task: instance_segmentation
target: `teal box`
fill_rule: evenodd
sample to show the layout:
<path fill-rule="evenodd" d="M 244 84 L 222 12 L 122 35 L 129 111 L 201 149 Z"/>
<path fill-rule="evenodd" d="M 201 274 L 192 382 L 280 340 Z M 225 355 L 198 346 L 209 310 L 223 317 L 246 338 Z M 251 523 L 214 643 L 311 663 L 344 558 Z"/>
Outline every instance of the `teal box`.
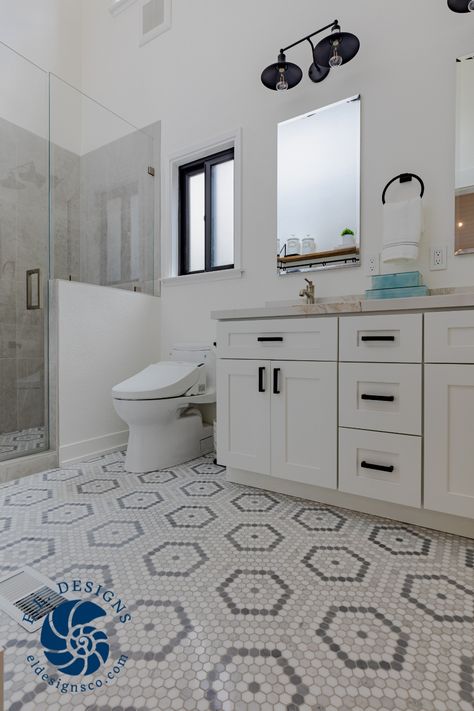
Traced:
<path fill-rule="evenodd" d="M 417 287 L 374 289 L 366 290 L 366 299 L 382 299 L 405 298 L 420 296 L 425 296 L 429 295 L 429 289 L 425 286 L 415 286 Z"/>
<path fill-rule="evenodd" d="M 422 286 L 422 274 L 418 271 L 414 271 L 410 272 L 405 272 L 372 276 L 372 290 L 382 289 L 405 288 Z"/>

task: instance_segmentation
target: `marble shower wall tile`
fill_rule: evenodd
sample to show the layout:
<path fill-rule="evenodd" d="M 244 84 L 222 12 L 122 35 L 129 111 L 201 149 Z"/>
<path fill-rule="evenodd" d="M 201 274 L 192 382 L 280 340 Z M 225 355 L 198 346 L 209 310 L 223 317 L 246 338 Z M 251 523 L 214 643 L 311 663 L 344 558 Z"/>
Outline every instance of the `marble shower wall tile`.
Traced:
<path fill-rule="evenodd" d="M 152 164 L 153 148 L 152 139 L 140 131 L 136 131 L 107 145 L 90 152 L 81 158 L 80 187 L 81 281 L 124 287 L 138 285 L 146 292 L 153 278 L 154 222 L 154 180 L 148 173 L 148 166 Z M 120 228 L 120 234 L 109 233 L 107 216 L 108 210 L 115 210 L 115 216 Z M 138 221 L 138 234 L 135 232 L 136 243 L 132 244 L 133 234 L 132 224 L 134 219 Z M 132 207 L 137 211 L 134 218 Z"/>
<path fill-rule="evenodd" d="M 33 311 L 26 309 L 26 270 L 37 268 L 41 270 L 43 281 L 48 278 L 49 259 L 48 254 L 48 198 L 49 194 L 48 175 L 48 141 L 0 118 L 0 433 L 13 432 L 23 428 L 44 425 L 45 420 L 44 365 L 45 322 L 45 309 Z"/>

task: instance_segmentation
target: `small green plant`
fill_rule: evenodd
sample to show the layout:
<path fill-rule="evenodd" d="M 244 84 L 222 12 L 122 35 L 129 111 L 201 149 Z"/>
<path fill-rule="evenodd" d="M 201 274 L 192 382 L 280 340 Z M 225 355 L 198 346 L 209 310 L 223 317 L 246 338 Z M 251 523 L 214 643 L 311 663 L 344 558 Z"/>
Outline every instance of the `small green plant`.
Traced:
<path fill-rule="evenodd" d="M 348 235 L 355 236 L 355 233 L 350 229 L 349 228 L 345 228 L 341 233 L 341 235 L 342 237 Z"/>

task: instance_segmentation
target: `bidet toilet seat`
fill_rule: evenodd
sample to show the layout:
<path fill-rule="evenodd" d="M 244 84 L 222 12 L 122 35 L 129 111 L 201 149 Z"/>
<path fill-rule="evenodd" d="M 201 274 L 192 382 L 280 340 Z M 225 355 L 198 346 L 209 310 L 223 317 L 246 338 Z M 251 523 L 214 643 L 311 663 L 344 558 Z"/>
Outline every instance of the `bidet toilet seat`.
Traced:
<path fill-rule="evenodd" d="M 149 366 L 130 378 L 115 386 L 112 391 L 112 398 L 120 400 L 133 400 L 137 401 L 169 399 L 185 396 L 187 392 L 197 384 L 201 377 L 201 371 L 203 364 L 172 361 L 163 361 Z"/>
<path fill-rule="evenodd" d="M 182 344 L 171 349 L 169 361 L 157 362 L 115 386 L 112 390 L 113 406 L 118 416 L 128 425 L 129 433 L 125 469 L 134 473 L 150 472 L 168 468 L 196 458 L 213 450 L 212 426 L 205 423 L 200 405 L 216 403 L 215 381 L 215 356 L 211 347 L 201 344 Z"/>

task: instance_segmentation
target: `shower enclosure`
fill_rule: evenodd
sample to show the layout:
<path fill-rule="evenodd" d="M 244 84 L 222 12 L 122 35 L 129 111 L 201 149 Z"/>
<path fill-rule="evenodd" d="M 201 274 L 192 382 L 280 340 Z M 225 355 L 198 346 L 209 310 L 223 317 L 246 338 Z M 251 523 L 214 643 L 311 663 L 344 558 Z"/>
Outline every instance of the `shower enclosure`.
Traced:
<path fill-rule="evenodd" d="M 59 78 L 51 74 L 50 80 L 51 236 L 51 252 L 52 274 L 55 278 L 152 293 L 154 288 L 154 142 L 151 134 L 140 130 Z M 156 135 L 159 125 L 148 129 Z"/>
<path fill-rule="evenodd" d="M 49 265 L 48 204 L 49 200 L 48 157 L 49 133 L 48 74 L 7 47 L 0 45 L 0 192 L 0 461 L 48 449 L 48 287 Z"/>
<path fill-rule="evenodd" d="M 159 122 L 145 133 L 57 77 L 46 72 L 0 43 L 0 269 L 0 469 L 4 461 L 48 450 L 50 443 L 49 421 L 50 411 L 48 379 L 49 363 L 49 279 L 62 279 L 150 293 L 154 293 L 154 223 L 156 182 L 154 176 L 155 138 L 159 138 Z"/>

